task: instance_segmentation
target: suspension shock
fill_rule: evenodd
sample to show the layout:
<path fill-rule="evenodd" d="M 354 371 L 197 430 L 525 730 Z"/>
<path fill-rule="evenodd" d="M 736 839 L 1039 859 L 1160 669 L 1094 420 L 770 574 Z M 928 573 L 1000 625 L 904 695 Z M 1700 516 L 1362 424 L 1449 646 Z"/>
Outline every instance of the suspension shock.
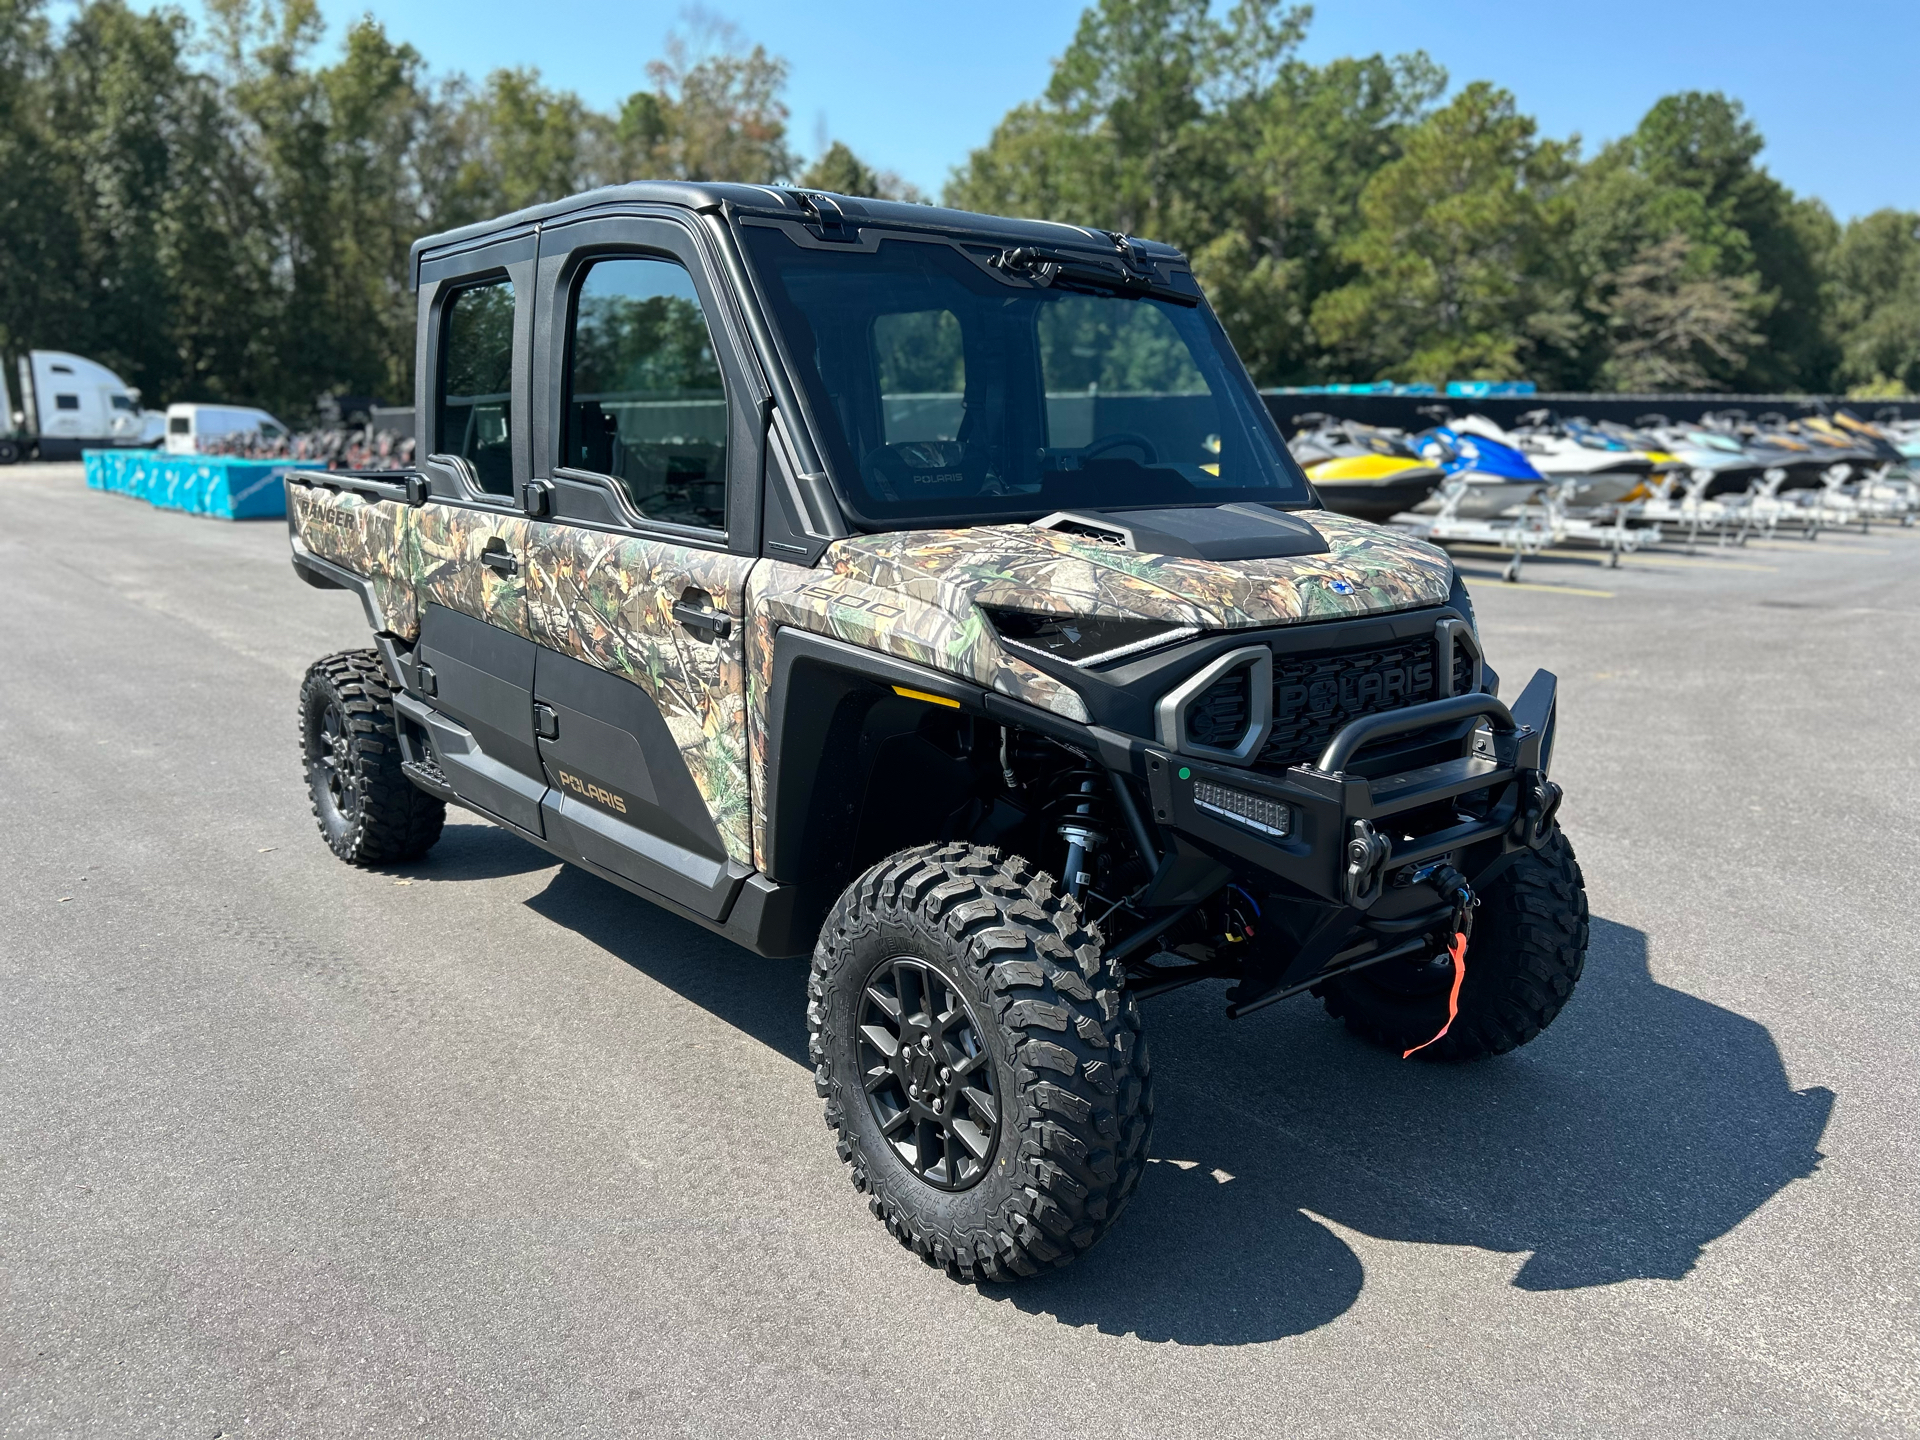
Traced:
<path fill-rule="evenodd" d="M 1093 878 L 1091 871 L 1094 854 L 1107 838 L 1108 783 L 1105 776 L 1090 768 L 1076 767 L 1059 777 L 1047 811 L 1057 819 L 1057 832 L 1067 845 L 1063 881 L 1069 893 L 1077 900 L 1083 897 Z"/>

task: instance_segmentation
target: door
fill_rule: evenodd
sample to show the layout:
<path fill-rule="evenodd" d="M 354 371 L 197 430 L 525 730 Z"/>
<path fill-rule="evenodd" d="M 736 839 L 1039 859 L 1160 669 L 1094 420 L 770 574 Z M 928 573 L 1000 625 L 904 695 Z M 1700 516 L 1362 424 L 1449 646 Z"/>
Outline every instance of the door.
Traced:
<path fill-rule="evenodd" d="M 545 492 L 552 513 L 528 532 L 528 628 L 538 647 L 535 676 L 536 741 L 550 788 L 544 805 L 550 837 L 565 837 L 586 860 L 712 918 L 719 918 L 751 866 L 742 609 L 744 582 L 754 561 L 739 516 L 741 457 L 732 398 L 748 385 L 711 321 L 715 304 L 692 236 L 669 222 L 628 220 L 554 229 L 542 237 L 542 304 L 561 322 L 551 360 L 546 452 L 554 461 Z"/>
<path fill-rule="evenodd" d="M 532 706 L 535 649 L 528 632 L 526 602 L 527 522 L 517 498 L 526 473 L 526 352 L 532 325 L 533 238 L 527 235 L 441 262 L 422 262 L 422 304 L 428 311 L 425 402 L 428 497 L 413 516 L 415 593 L 421 617 L 416 657 L 420 687 L 439 716 L 431 728 L 436 758 L 461 799 L 534 835 L 543 834 L 541 804 L 547 785 L 534 741 Z"/>

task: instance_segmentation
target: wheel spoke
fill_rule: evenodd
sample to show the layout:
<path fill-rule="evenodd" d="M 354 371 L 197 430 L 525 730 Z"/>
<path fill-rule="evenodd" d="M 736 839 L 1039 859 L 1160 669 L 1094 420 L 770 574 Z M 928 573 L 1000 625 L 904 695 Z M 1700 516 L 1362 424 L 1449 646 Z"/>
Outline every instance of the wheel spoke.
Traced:
<path fill-rule="evenodd" d="M 869 1002 L 880 1010 L 897 1026 L 902 1017 L 901 1005 L 897 997 L 888 995 L 876 986 L 871 984 L 866 987 L 865 996 Z"/>
<path fill-rule="evenodd" d="M 861 1034 L 867 1041 L 889 1059 L 893 1058 L 900 1050 L 900 1043 L 897 1037 L 882 1027 L 865 1023 L 861 1028 Z"/>
<path fill-rule="evenodd" d="M 962 1098 L 971 1106 L 980 1123 L 990 1130 L 998 1125 L 997 1109 L 991 1096 L 976 1087 L 968 1086 L 961 1091 Z"/>
<path fill-rule="evenodd" d="M 956 1118 L 948 1127 L 948 1134 L 957 1138 L 976 1161 L 984 1160 L 991 1149 L 991 1135 L 969 1120 Z"/>
<path fill-rule="evenodd" d="M 869 1094 L 875 1093 L 895 1078 L 891 1066 L 881 1065 L 869 1069 L 865 1074 L 863 1084 L 865 1091 Z"/>
<path fill-rule="evenodd" d="M 891 1137 L 895 1131 L 912 1119 L 912 1110 L 903 1108 L 893 1112 L 890 1116 L 884 1119 L 882 1125 L 882 1134 Z"/>

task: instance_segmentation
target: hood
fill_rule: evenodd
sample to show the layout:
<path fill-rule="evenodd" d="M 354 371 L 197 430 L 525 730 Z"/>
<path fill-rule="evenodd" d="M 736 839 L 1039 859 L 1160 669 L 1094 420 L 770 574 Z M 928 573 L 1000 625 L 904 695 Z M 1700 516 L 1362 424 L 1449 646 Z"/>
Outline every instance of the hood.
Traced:
<path fill-rule="evenodd" d="M 1252 628 L 1293 622 L 1349 618 L 1443 603 L 1451 591 L 1453 564 L 1442 551 L 1410 536 L 1328 511 L 1282 512 L 1255 506 L 1222 506 L 1209 509 L 1050 517 L 1043 523 L 868 535 L 835 542 L 823 560 L 840 577 L 904 594 L 952 613 L 966 614 L 975 605 L 1033 612 L 1158 619 L 1208 630 Z M 1183 553 L 1154 553 L 1156 545 Z"/>

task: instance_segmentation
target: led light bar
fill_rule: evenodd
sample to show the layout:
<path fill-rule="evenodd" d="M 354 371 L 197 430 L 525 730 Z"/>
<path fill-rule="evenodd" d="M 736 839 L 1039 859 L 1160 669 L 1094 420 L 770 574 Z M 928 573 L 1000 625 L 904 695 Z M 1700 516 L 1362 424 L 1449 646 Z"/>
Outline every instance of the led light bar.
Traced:
<path fill-rule="evenodd" d="M 1283 838 L 1290 833 L 1291 811 L 1285 802 L 1204 781 L 1196 781 L 1193 786 L 1193 801 L 1197 807 L 1271 836 Z"/>

